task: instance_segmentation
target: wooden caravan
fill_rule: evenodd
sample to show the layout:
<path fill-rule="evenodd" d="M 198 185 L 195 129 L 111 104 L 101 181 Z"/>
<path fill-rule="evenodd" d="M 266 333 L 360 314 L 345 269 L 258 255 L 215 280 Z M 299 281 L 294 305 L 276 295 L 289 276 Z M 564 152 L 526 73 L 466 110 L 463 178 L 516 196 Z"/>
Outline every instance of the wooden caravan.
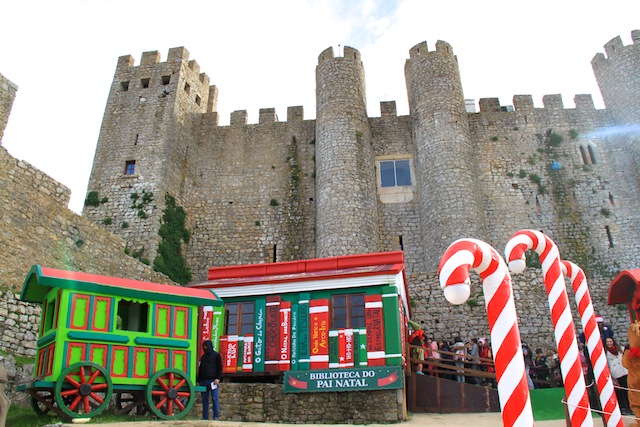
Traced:
<path fill-rule="evenodd" d="M 222 306 L 222 301 L 210 290 L 189 288 L 40 267 L 36 265 L 28 273 L 22 289 L 21 300 L 43 305 L 36 358 L 35 380 L 22 388 L 31 394 L 33 406 L 37 413 L 43 414 L 51 410 L 70 418 L 96 416 L 108 406 L 112 393 L 116 393 L 116 400 L 122 413 L 149 410 L 160 418 L 175 419 L 185 416 L 193 404 L 198 352 L 199 306 Z"/>

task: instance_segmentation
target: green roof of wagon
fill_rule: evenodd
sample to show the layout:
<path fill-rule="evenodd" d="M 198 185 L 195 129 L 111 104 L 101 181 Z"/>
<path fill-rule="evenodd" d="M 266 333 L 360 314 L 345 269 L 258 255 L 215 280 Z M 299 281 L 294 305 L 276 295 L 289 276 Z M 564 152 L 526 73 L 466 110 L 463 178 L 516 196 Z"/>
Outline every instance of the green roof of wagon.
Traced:
<path fill-rule="evenodd" d="M 61 288 L 84 292 L 96 293 L 114 296 L 126 297 L 178 304 L 205 305 L 223 305 L 222 301 L 212 290 L 191 288 L 174 285 L 161 284 L 107 276 L 42 267 L 35 264 L 30 270 L 24 282 L 20 299 L 25 302 L 42 303 L 48 292 L 53 288 Z"/>

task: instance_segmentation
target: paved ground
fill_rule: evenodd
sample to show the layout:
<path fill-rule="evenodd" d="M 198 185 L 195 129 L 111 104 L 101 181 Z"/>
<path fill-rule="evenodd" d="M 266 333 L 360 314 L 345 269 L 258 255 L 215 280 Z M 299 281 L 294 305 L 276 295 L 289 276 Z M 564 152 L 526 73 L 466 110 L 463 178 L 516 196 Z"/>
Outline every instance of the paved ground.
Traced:
<path fill-rule="evenodd" d="M 449 427 L 494 427 L 502 425 L 500 413 L 480 413 L 478 414 L 415 414 L 406 422 L 395 424 L 370 424 L 366 427 L 419 427 L 426 426 Z M 282 427 L 286 424 L 225 421 L 143 421 L 145 422 L 101 424 L 99 426 L 116 427 L 209 427 L 213 426 L 222 427 Z M 539 421 L 535 423 L 536 427 L 566 427 L 567 425 L 564 420 L 554 420 L 552 421 Z M 633 417 L 624 417 L 624 427 L 635 426 Z M 316 427 L 312 424 L 295 424 L 295 427 Z M 602 425 L 600 419 L 594 418 L 594 426 L 598 427 Z M 335 425 L 323 424 L 322 427 L 345 427 L 345 425 Z M 63 424 L 67 427 L 74 427 L 78 424 Z"/>

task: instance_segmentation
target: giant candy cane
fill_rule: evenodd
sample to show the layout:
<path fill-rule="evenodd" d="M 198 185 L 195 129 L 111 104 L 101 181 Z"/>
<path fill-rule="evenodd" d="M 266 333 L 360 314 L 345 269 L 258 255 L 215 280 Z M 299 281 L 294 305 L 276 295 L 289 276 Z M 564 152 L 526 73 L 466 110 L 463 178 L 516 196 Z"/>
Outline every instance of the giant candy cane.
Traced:
<path fill-rule="evenodd" d="M 541 232 L 534 230 L 521 230 L 514 234 L 508 242 L 505 249 L 505 255 L 511 271 L 517 274 L 523 272 L 525 268 L 525 250 L 534 249 L 540 256 L 544 278 L 556 341 L 567 398 L 567 404 L 572 427 L 589 427 L 593 425 L 585 383 L 583 376 L 574 327 L 564 280 L 562 273 L 559 252 L 554 242 Z"/>
<path fill-rule="evenodd" d="M 442 257 L 439 269 L 440 285 L 447 300 L 453 304 L 463 304 L 470 295 L 469 269 L 473 268 L 482 278 L 492 346 L 497 376 L 499 398 L 502 410 L 503 425 L 507 427 L 514 426 L 533 426 L 533 418 L 516 314 L 509 271 L 504 261 L 494 248 L 484 242 L 473 239 L 460 239 L 451 244 Z"/>
<path fill-rule="evenodd" d="M 562 261 L 563 272 L 572 280 L 572 285 L 585 336 L 585 340 L 590 356 L 600 400 L 602 406 L 607 427 L 623 427 L 624 425 L 609 370 L 600 333 L 596 321 L 593 307 L 585 275 L 582 269 L 570 261 Z"/>

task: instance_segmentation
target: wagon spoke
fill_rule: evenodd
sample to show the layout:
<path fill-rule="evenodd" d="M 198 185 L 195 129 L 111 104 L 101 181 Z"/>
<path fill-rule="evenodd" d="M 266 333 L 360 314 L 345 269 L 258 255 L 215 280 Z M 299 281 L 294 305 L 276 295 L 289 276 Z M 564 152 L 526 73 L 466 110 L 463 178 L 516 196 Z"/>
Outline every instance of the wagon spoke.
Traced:
<path fill-rule="evenodd" d="M 79 373 L 80 383 L 85 383 L 85 373 L 84 366 L 81 366 L 79 369 Z"/>
<path fill-rule="evenodd" d="M 75 388 L 77 389 L 71 389 L 60 393 L 62 397 L 67 397 L 71 396 L 76 395 L 79 393 L 79 389 Z"/>
<path fill-rule="evenodd" d="M 89 380 L 86 381 L 87 383 L 92 384 L 101 373 L 99 370 L 96 370 L 89 379 Z"/>
<path fill-rule="evenodd" d="M 92 392 L 90 395 L 98 404 L 102 404 L 104 401 L 101 397 L 96 394 Z"/>
<path fill-rule="evenodd" d="M 91 408 L 88 396 L 86 396 L 83 398 L 84 406 L 84 413 L 86 414 L 90 412 L 91 412 Z"/>
<path fill-rule="evenodd" d="M 73 411 L 80 402 L 80 401 L 82 398 L 81 396 L 77 396 L 69 406 L 68 404 L 68 408 Z"/>
<path fill-rule="evenodd" d="M 167 415 L 173 415 L 173 399 L 168 399 L 167 402 Z"/>
<path fill-rule="evenodd" d="M 69 375 L 64 376 L 65 380 L 75 387 L 78 388 L 80 387 L 80 383 L 78 382 Z"/>

